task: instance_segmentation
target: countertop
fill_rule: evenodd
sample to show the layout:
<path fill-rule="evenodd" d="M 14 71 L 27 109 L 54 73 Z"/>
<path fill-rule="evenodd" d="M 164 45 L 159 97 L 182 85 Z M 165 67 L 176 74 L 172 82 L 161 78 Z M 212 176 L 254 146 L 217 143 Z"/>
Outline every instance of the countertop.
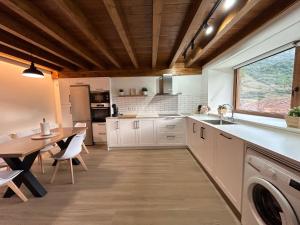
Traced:
<path fill-rule="evenodd" d="M 241 139 L 249 143 L 256 145 L 260 147 L 270 155 L 270 154 L 277 158 L 281 159 L 294 166 L 296 166 L 296 168 L 300 168 L 300 135 L 296 133 L 291 132 L 273 128 L 268 128 L 264 126 L 260 126 L 256 124 L 252 126 L 250 123 L 246 123 L 238 122 L 238 124 L 226 125 L 213 125 L 209 123 L 204 122 L 203 120 L 212 120 L 217 118 L 215 116 L 203 115 L 193 115 L 188 117 L 201 122 L 202 122 L 221 131 Z"/>

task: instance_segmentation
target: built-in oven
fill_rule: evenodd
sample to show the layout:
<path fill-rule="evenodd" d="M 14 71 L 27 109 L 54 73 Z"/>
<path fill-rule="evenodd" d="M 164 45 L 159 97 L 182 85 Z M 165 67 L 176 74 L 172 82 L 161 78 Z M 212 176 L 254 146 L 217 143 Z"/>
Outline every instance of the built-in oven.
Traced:
<path fill-rule="evenodd" d="M 110 96 L 109 91 L 105 91 L 103 92 L 91 92 L 90 95 L 90 99 L 91 103 L 109 103 L 110 101 Z"/>
<path fill-rule="evenodd" d="M 109 117 L 110 115 L 110 107 L 109 103 L 91 103 L 91 110 L 92 118 L 92 122 L 104 122 L 106 121 L 106 117 Z"/>

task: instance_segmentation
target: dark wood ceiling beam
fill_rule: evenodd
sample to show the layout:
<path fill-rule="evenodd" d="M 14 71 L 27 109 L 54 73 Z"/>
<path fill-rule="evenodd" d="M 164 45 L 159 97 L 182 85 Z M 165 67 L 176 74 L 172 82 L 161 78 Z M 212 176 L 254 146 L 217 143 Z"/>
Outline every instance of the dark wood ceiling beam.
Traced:
<path fill-rule="evenodd" d="M 120 77 L 143 76 L 160 76 L 163 74 L 167 74 L 186 75 L 201 74 L 202 70 L 202 68 L 171 68 L 173 69 L 167 68 L 157 68 L 155 69 L 142 69 L 120 70 L 113 70 L 91 71 L 69 72 L 63 72 L 59 73 L 59 78 L 64 78 L 85 77 Z"/>
<path fill-rule="evenodd" d="M 135 67 L 136 68 L 140 67 L 139 66 L 137 61 L 136 56 L 133 50 L 127 29 L 127 25 L 125 23 L 125 19 L 122 15 L 122 13 L 118 11 L 118 8 L 115 1 L 113 0 L 103 0 L 103 2 L 107 10 L 108 14 L 109 14 L 114 25 L 116 29 L 131 60 L 131 61 Z"/>
<path fill-rule="evenodd" d="M 4 45 L 0 44 L 0 56 L 7 58 L 1 54 L 4 53 L 10 56 L 14 56 L 14 57 L 30 62 L 32 61 L 37 64 L 44 66 L 53 70 L 60 71 L 63 69 L 62 67 L 58 66 L 40 59 L 25 53 L 17 51 L 17 50 L 10 48 Z M 10 58 L 12 57 L 8 57 Z M 17 59 L 16 61 L 18 61 Z"/>
<path fill-rule="evenodd" d="M 160 33 L 162 12 L 163 6 L 163 1 L 161 0 L 153 0 L 153 11 L 152 16 L 153 14 L 152 25 L 152 68 L 155 68 L 157 63 L 158 52 L 159 40 Z"/>
<path fill-rule="evenodd" d="M 256 30 L 268 21 L 269 21 L 290 6 L 294 4 L 298 0 L 287 0 L 283 1 L 271 0 L 254 0 L 250 1 L 247 1 L 246 5 L 238 12 L 236 14 L 231 21 L 227 23 L 207 45 L 203 48 L 195 48 L 189 55 L 186 61 L 186 66 L 190 67 L 200 60 L 203 65 L 219 55 L 226 50 Z"/>
<path fill-rule="evenodd" d="M 188 44 L 189 44 L 199 28 L 200 27 L 212 6 L 209 0 L 198 0 L 194 2 L 193 7 L 196 7 L 194 15 L 186 25 L 186 26 L 182 28 L 182 31 L 180 35 L 180 40 L 176 48 L 176 51 L 171 58 L 169 68 L 173 67 L 176 62 L 181 55 L 182 55 L 186 48 Z M 191 11 L 188 11 L 188 17 L 191 13 Z"/>
<path fill-rule="evenodd" d="M 82 47 L 80 45 L 77 41 L 73 39 L 73 37 L 57 24 L 53 22 L 50 18 L 41 11 L 30 1 L 6 0 L 0 0 L 0 2 L 13 11 L 22 17 L 30 22 L 37 27 L 42 30 L 50 36 L 66 46 L 73 51 L 93 64 L 100 68 L 103 68 L 103 65 L 99 62 L 88 52 Z"/>
<path fill-rule="evenodd" d="M 70 56 L 69 57 L 68 52 L 60 47 L 54 44 L 50 41 L 31 29 L 28 29 L 25 24 L 19 22 L 8 15 L 0 12 L 0 29 L 1 29 L 23 40 L 40 48 L 69 62 L 82 69 L 88 69 L 88 65 L 87 67 L 85 62 L 84 64 L 83 62 L 78 60 L 78 57 Z"/>
<path fill-rule="evenodd" d="M 96 29 L 92 26 L 90 22 L 82 12 L 80 8 L 72 1 L 62 0 L 54 0 L 55 3 L 70 19 L 84 34 L 98 50 L 102 52 L 108 60 L 112 63 L 117 67 L 120 68 L 121 66 L 115 57 L 110 51 L 107 47 L 107 45 L 102 39 L 99 35 Z"/>
<path fill-rule="evenodd" d="M 79 68 L 74 65 L 44 50 L 38 48 L 29 43 L 26 42 L 4 31 L 0 31 L 0 42 L 1 44 L 10 48 L 26 54 L 31 55 L 42 60 L 50 63 L 59 67 L 64 67 L 68 68 L 72 70 L 76 70 Z"/>

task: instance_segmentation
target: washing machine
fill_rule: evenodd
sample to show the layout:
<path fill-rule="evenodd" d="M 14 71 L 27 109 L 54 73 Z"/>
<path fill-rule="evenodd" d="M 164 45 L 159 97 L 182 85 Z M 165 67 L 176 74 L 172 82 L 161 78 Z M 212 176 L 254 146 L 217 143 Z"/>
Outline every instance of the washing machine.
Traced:
<path fill-rule="evenodd" d="M 245 162 L 243 191 L 242 214 L 242 225 L 300 225 L 300 171 L 298 166 L 293 164 L 284 164 L 277 158 L 272 159 L 269 155 L 265 155 L 263 150 L 251 146 L 247 148 Z"/>

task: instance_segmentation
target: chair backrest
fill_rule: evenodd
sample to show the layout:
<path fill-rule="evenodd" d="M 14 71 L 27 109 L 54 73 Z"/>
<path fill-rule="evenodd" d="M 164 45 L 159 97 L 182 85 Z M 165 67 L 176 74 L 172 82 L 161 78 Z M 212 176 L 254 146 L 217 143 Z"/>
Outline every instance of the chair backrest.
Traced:
<path fill-rule="evenodd" d="M 82 133 L 79 134 L 74 136 L 68 146 L 66 150 L 61 158 L 66 158 L 64 159 L 72 158 L 76 156 L 81 152 L 82 148 L 82 146 L 84 138 L 84 134 Z"/>
<path fill-rule="evenodd" d="M 1 135 L 0 138 L 0 144 L 3 143 L 10 141 L 12 138 L 11 139 L 10 135 Z"/>

